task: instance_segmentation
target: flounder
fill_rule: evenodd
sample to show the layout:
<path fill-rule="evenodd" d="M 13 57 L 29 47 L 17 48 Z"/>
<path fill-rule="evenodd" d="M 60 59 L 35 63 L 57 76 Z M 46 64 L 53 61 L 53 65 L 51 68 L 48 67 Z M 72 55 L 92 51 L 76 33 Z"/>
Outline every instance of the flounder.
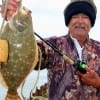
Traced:
<path fill-rule="evenodd" d="M 1 74 L 5 82 L 7 87 L 8 87 L 8 90 L 6 98 L 13 98 L 13 100 L 18 100 L 15 98 L 18 98 L 17 89 L 26 77 L 30 72 L 36 65 L 38 61 L 38 49 L 34 34 L 32 22 L 32 18 L 30 12 L 27 8 L 22 6 L 12 17 L 6 24 L 4 27 L 3 31 L 1 35 L 1 38 L 7 40 L 9 45 L 9 49 L 8 60 L 7 62 L 1 64 L 1 70 L 0 68 Z"/>

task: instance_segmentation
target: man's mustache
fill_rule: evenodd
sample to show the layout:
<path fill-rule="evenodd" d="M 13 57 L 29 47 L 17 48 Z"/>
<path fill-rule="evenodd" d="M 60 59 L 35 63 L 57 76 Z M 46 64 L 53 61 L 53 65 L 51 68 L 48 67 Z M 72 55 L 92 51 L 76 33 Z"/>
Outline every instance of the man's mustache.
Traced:
<path fill-rule="evenodd" d="M 76 24 L 75 27 L 76 28 L 86 29 L 85 25 L 83 24 Z"/>

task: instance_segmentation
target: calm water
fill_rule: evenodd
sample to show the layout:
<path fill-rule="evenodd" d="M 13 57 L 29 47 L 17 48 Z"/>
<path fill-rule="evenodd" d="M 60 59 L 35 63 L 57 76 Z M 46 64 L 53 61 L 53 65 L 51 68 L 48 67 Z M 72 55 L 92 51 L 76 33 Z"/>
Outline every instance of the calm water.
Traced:
<path fill-rule="evenodd" d="M 33 73 L 32 71 L 26 79 L 23 90 L 23 95 L 27 98 L 29 98 L 30 92 L 33 88 L 37 78 L 38 74 L 37 72 L 33 71 Z M 39 79 L 37 85 L 38 88 L 40 88 L 40 86 L 45 84 L 47 81 L 47 70 L 42 70 L 41 72 L 40 70 Z M 5 89 L 1 84 L 0 87 L 0 100 L 6 100 L 4 99 L 7 91 L 7 89 Z M 21 89 L 19 86 L 18 92 L 21 97 Z M 35 92 L 35 89 L 34 90 Z"/>

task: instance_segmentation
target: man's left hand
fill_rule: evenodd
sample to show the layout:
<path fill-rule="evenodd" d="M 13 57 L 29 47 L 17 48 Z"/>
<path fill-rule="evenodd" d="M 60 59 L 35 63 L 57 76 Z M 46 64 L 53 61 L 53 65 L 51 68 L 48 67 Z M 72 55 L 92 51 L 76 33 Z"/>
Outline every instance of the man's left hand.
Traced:
<path fill-rule="evenodd" d="M 99 88 L 100 86 L 100 78 L 97 74 L 92 68 L 86 67 L 86 72 L 87 70 L 86 74 L 83 74 L 78 71 L 77 73 L 80 77 L 83 83 L 87 84 L 85 85 L 90 85 L 94 87 Z"/>

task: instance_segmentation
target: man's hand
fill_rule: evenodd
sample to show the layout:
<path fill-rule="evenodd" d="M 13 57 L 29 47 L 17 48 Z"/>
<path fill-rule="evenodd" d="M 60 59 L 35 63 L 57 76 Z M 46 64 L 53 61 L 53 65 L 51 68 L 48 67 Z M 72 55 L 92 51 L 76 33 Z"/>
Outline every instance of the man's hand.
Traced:
<path fill-rule="evenodd" d="M 86 67 L 86 72 L 87 70 L 86 74 L 83 74 L 78 71 L 77 73 L 80 77 L 83 83 L 88 84 L 86 85 L 90 85 L 97 88 L 100 87 L 100 78 L 97 74 L 92 68 Z"/>
<path fill-rule="evenodd" d="M 10 19 L 12 15 L 16 12 L 17 7 L 17 3 L 23 1 L 21 0 L 9 0 L 8 8 L 7 11 L 5 19 L 8 20 Z M 5 5 L 7 3 L 5 1 L 7 0 L 4 0 L 1 6 L 1 11 L 0 11 L 3 18 L 4 18 Z"/>

